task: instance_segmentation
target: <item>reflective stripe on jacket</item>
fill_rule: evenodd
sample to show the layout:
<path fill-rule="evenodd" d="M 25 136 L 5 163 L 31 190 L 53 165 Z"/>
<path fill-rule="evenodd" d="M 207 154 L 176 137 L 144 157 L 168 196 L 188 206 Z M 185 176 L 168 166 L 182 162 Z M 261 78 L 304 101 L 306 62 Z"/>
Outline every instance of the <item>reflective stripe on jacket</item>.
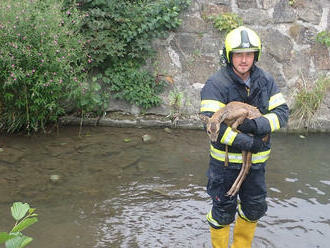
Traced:
<path fill-rule="evenodd" d="M 272 76 L 258 67 L 254 65 L 251 70 L 250 78 L 251 86 L 249 90 L 242 80 L 235 74 L 230 65 L 222 68 L 208 79 L 201 92 L 201 106 L 200 111 L 204 114 L 210 117 L 218 110 L 226 106 L 227 103 L 234 101 L 240 101 L 257 107 L 263 116 L 254 119 L 257 125 L 257 135 L 263 136 L 277 130 L 286 125 L 288 118 L 288 107 L 283 96 L 276 85 Z M 225 161 L 225 146 L 228 145 L 228 150 L 229 164 L 236 167 L 240 167 L 242 162 L 241 150 L 250 150 L 254 138 L 246 134 L 236 132 L 222 122 L 220 129 L 218 140 L 211 143 L 210 153 L 211 158 L 215 159 L 221 163 Z M 264 165 L 270 154 L 270 142 L 268 142 L 264 150 L 256 154 L 252 154 L 252 161 L 253 165 Z"/>

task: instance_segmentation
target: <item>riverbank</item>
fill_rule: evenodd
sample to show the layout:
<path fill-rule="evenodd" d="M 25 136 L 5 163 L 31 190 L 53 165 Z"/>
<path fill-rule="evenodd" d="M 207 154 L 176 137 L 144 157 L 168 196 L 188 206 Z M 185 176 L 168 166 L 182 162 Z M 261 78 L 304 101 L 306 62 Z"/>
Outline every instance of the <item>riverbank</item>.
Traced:
<path fill-rule="evenodd" d="M 170 116 L 166 116 L 150 114 L 142 115 L 134 115 L 121 112 L 111 112 L 107 113 L 102 117 L 92 118 L 94 117 L 87 117 L 82 120 L 80 117 L 72 116 L 65 116 L 60 119 L 60 124 L 64 126 L 71 126 L 98 126 L 121 127 L 150 128 L 158 128 L 193 129 L 203 129 L 203 125 L 198 116 L 199 115 L 181 116 L 174 118 Z M 277 132 L 292 133 L 330 133 L 330 125 L 327 123 L 318 123 L 318 125 L 314 127 L 308 127 L 302 128 L 298 127 L 297 122 L 293 120 L 289 120 L 287 127 L 281 129 Z"/>

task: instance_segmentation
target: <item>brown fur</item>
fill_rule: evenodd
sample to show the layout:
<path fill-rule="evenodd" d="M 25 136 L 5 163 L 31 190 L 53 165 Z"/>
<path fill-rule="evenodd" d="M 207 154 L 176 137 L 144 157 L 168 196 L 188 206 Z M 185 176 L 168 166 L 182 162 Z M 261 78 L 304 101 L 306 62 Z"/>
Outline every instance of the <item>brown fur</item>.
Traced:
<path fill-rule="evenodd" d="M 219 134 L 220 126 L 222 122 L 231 127 L 234 131 L 238 131 L 237 128 L 240 124 L 242 124 L 245 118 L 253 119 L 261 116 L 262 115 L 259 110 L 255 107 L 251 105 L 240 102 L 234 101 L 227 104 L 226 106 L 215 112 L 211 118 L 201 114 L 200 116 L 201 120 L 206 124 L 207 133 L 213 143 L 216 141 Z M 231 188 L 226 194 L 230 196 L 234 196 L 238 192 L 241 185 L 250 170 L 251 164 L 252 152 L 242 151 L 242 161 L 243 159 L 242 167 L 239 174 Z M 226 154 L 225 165 L 228 166 L 228 148 L 226 145 Z M 268 139 L 268 135 L 262 140 L 266 141 Z"/>

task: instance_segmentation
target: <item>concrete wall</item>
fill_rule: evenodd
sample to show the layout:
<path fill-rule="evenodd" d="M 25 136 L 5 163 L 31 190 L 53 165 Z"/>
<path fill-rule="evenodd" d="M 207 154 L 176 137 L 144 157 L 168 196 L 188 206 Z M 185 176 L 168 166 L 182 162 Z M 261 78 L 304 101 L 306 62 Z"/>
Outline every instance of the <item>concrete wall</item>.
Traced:
<path fill-rule="evenodd" d="M 320 75 L 326 74 L 330 77 L 330 49 L 314 41 L 318 32 L 330 29 L 330 0 L 296 0 L 292 7 L 287 0 L 193 0 L 190 8 L 182 14 L 183 23 L 179 29 L 172 33 L 165 39 L 154 41 L 154 46 L 157 52 L 157 60 L 149 65 L 154 71 L 172 78 L 175 83 L 169 83 L 162 95 L 164 103 L 159 107 L 151 109 L 146 113 L 158 115 L 194 119 L 199 111 L 200 97 L 200 90 L 209 76 L 219 69 L 219 52 L 222 48 L 225 34 L 215 29 L 212 23 L 208 22 L 205 17 L 226 12 L 236 13 L 242 18 L 245 25 L 255 30 L 262 39 L 263 47 L 262 54 L 258 65 L 272 74 L 291 107 L 298 86 L 303 83 L 311 86 Z M 321 127 L 330 128 L 330 94 L 327 94 L 326 98 L 322 104 L 318 116 Z M 137 106 L 133 106 L 121 101 L 116 101 L 111 99 L 108 111 L 120 111 L 138 115 L 141 111 Z M 179 94 L 183 96 L 181 104 L 174 106 L 171 102 L 174 96 Z"/>

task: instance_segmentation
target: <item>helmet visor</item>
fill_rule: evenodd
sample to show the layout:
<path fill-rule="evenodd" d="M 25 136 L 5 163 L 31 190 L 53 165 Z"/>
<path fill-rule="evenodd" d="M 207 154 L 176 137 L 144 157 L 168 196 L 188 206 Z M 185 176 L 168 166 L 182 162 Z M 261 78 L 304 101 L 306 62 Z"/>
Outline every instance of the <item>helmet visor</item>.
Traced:
<path fill-rule="evenodd" d="M 256 52 L 260 50 L 256 47 L 255 48 L 251 47 L 252 48 L 236 48 L 232 50 L 233 53 L 237 53 L 250 52 Z"/>

